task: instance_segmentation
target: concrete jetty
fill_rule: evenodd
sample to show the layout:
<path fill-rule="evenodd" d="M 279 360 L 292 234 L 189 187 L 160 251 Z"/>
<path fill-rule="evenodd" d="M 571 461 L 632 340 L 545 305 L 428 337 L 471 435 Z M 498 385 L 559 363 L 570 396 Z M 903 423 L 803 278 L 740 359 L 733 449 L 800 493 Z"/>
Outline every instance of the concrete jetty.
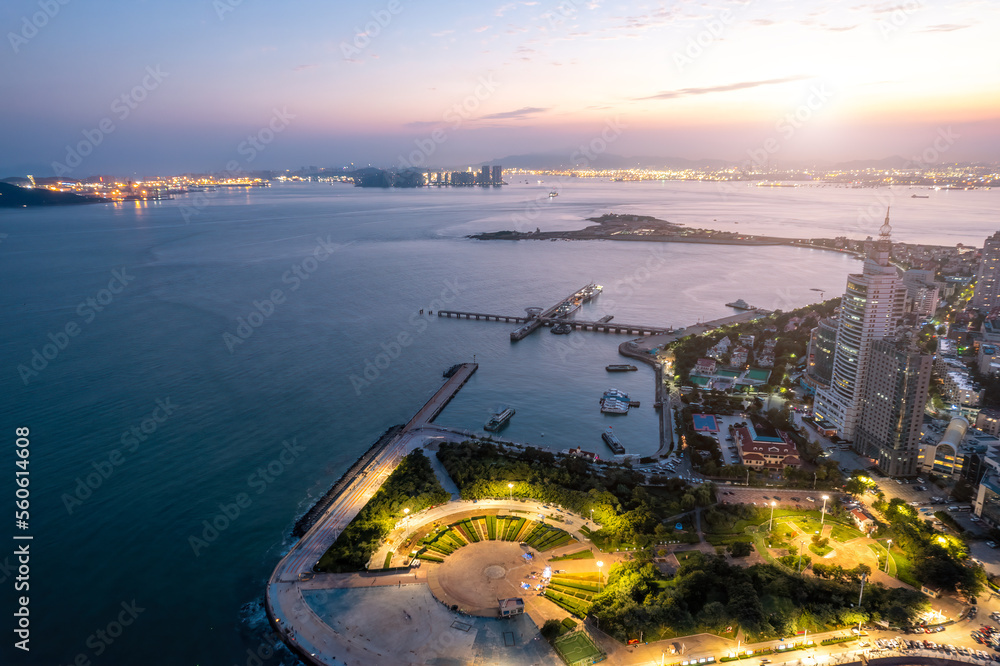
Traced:
<path fill-rule="evenodd" d="M 333 664 L 331 651 L 342 645 L 342 637 L 320 619 L 305 603 L 302 594 L 314 577 L 313 566 L 371 498 L 403 458 L 424 440 L 418 435 L 426 428 L 435 431 L 429 436 L 440 440 L 449 436 L 444 430 L 430 425 L 478 368 L 478 364 L 464 363 L 390 440 L 368 451 L 352 477 L 338 482 L 339 489 L 303 536 L 280 561 L 269 579 L 265 594 L 265 607 L 270 623 L 290 648 L 309 664 Z M 455 432 L 451 437 L 461 440 L 466 436 Z"/>

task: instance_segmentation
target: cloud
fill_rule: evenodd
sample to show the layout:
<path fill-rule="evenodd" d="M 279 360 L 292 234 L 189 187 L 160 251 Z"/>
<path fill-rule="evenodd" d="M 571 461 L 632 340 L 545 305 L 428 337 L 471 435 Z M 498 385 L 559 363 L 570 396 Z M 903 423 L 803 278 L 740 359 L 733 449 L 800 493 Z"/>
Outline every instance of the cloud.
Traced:
<path fill-rule="evenodd" d="M 919 32 L 949 32 L 971 27 L 969 24 L 964 25 L 954 24 L 940 24 L 936 25 L 930 26 Z"/>
<path fill-rule="evenodd" d="M 310 70 L 319 66 L 316 64 L 305 64 L 294 67 L 292 71 L 296 72 Z"/>
<path fill-rule="evenodd" d="M 517 8 L 516 3 L 509 3 L 501 6 L 496 10 L 494 15 L 499 18 L 503 16 L 507 12 Z"/>
<path fill-rule="evenodd" d="M 858 24 L 847 26 L 824 26 L 824 28 L 830 31 L 835 32 L 844 32 L 852 30 L 860 26 Z"/>
<path fill-rule="evenodd" d="M 473 31 L 479 33 L 484 32 L 490 29 L 493 26 L 487 25 L 483 26 L 481 26 L 474 29 Z"/>
<path fill-rule="evenodd" d="M 633 98 L 637 101 L 670 99 L 747 89 L 796 81 L 811 78 L 806 75 L 795 75 L 795 76 L 757 81 L 749 81 L 717 86 L 696 88 L 685 88 L 677 90 L 664 91 L 648 97 Z"/>
<path fill-rule="evenodd" d="M 435 37 L 435 38 L 442 37 L 455 32 L 454 30 L 449 29 L 433 33 L 432 32 L 430 36 Z"/>
<path fill-rule="evenodd" d="M 533 115 L 548 111 L 548 108 L 534 107 L 523 107 L 523 108 L 515 110 L 497 113 L 479 117 L 477 120 L 494 120 L 518 118 L 522 118 L 526 116 Z"/>

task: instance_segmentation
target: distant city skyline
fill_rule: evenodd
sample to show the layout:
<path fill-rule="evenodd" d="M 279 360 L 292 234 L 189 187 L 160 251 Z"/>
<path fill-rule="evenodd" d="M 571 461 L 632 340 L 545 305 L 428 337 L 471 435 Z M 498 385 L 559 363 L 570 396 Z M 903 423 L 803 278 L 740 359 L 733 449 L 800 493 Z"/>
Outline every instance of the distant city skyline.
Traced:
<path fill-rule="evenodd" d="M 927 162 L 994 161 L 1000 157 L 1000 53 L 993 42 L 1000 31 L 1000 7 L 972 2 L 907 1 L 830 7 L 818 2 L 661 3 L 639 8 L 599 1 L 439 3 L 429 7 L 389 0 L 342 5 L 310 1 L 291 6 L 224 0 L 182 0 L 171 4 L 17 2 L 0 7 L 5 44 L 0 48 L 9 92 L 2 113 L 0 176 L 52 175 L 58 162 L 72 178 L 100 173 L 141 174 L 223 170 L 235 162 L 243 170 L 299 168 L 304 165 L 449 166 L 476 164 L 523 153 L 562 153 L 584 164 L 605 153 L 749 162 L 830 162 L 898 156 Z"/>

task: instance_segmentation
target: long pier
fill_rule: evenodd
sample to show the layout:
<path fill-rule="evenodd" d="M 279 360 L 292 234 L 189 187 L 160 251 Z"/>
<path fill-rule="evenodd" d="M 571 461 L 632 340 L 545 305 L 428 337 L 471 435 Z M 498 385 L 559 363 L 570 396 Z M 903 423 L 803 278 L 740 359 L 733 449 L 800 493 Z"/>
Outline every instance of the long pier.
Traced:
<path fill-rule="evenodd" d="M 668 333 L 669 328 L 659 327 L 621 323 L 613 323 L 598 321 L 584 321 L 571 319 L 551 318 L 543 318 L 540 323 L 548 326 L 559 324 L 565 324 L 576 330 L 595 331 L 609 333 L 632 335 L 656 335 Z"/>
<path fill-rule="evenodd" d="M 324 497 L 325 507 L 305 534 L 280 561 L 269 579 L 265 595 L 265 607 L 270 623 L 288 645 L 306 663 L 316 665 L 330 664 L 330 649 L 340 655 L 341 637 L 309 608 L 301 596 L 304 585 L 313 575 L 313 567 L 351 521 L 370 499 L 411 448 L 410 439 L 434 420 L 478 368 L 476 363 L 464 363 L 403 427 L 396 426 L 398 432 L 370 450 L 371 455 L 354 469 L 351 477 L 337 482 L 334 492 Z"/>
<path fill-rule="evenodd" d="M 438 310 L 437 314 L 439 317 L 458 318 L 503 322 L 508 323 L 526 323 L 531 319 L 523 316 L 493 314 L 457 311 L 443 310 Z"/>

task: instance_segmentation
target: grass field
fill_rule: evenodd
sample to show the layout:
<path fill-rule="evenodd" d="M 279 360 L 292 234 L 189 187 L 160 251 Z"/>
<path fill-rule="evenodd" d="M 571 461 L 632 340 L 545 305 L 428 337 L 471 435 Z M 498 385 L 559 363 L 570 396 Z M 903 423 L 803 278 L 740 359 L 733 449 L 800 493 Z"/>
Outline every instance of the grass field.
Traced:
<path fill-rule="evenodd" d="M 393 551 L 388 551 L 390 552 L 387 552 L 383 566 L 383 568 L 389 568 L 390 563 L 393 555 Z"/>
<path fill-rule="evenodd" d="M 865 535 L 858 530 L 841 524 L 835 524 L 832 531 L 831 536 L 835 541 L 845 542 L 857 538 L 863 537 Z"/>
<path fill-rule="evenodd" d="M 698 551 L 691 550 L 689 551 L 675 551 L 674 555 L 677 557 L 678 561 L 683 562 L 694 557 L 700 557 L 703 555 Z"/>
<path fill-rule="evenodd" d="M 820 557 L 824 557 L 834 549 L 830 545 L 820 547 L 815 544 L 810 544 L 808 549 L 815 554 Z"/>
<path fill-rule="evenodd" d="M 588 549 L 564 555 L 551 558 L 550 561 L 578 560 L 585 559 L 594 559 L 595 557 L 592 551 Z"/>
<path fill-rule="evenodd" d="M 593 660 L 602 655 L 602 653 L 588 636 L 583 631 L 577 631 L 566 635 L 556 639 L 553 644 L 555 648 L 562 658 L 569 664 L 573 664 L 579 661 L 589 659 Z"/>

